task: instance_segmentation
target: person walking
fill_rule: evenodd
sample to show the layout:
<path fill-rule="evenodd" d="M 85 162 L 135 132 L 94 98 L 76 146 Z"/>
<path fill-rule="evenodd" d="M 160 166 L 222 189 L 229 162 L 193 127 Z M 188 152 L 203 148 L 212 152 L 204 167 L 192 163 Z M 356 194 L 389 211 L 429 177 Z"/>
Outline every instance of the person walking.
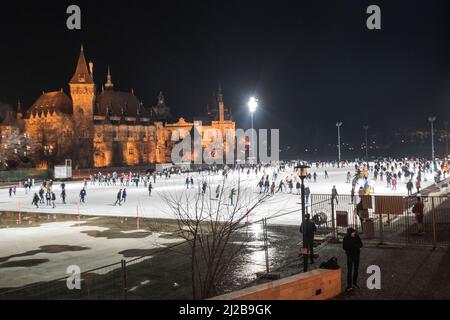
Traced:
<path fill-rule="evenodd" d="M 51 194 L 51 198 L 52 208 L 56 208 L 55 207 L 56 196 L 54 192 L 52 190 Z"/>
<path fill-rule="evenodd" d="M 32 205 L 35 205 L 37 209 L 38 207 L 39 209 L 38 203 L 40 202 L 40 198 L 36 192 L 35 192 L 33 196 L 32 203 Z"/>
<path fill-rule="evenodd" d="M 120 189 L 118 193 L 117 192 L 116 200 L 114 204 L 115 207 L 118 203 L 120 207 L 121 206 L 122 196 L 122 189 Z"/>
<path fill-rule="evenodd" d="M 406 188 L 407 186 L 408 196 L 410 196 L 412 195 L 413 184 L 411 178 L 407 183 Z"/>
<path fill-rule="evenodd" d="M 12 197 L 13 189 L 12 187 L 9 187 L 9 197 L 11 198 Z"/>
<path fill-rule="evenodd" d="M 306 214 L 305 217 L 305 221 L 301 223 L 300 229 L 300 233 L 304 235 L 306 239 L 306 243 L 304 247 L 306 247 L 308 251 L 310 259 L 310 263 L 313 264 L 314 262 L 314 234 L 317 230 L 315 223 L 310 220 L 310 214 Z"/>
<path fill-rule="evenodd" d="M 63 204 L 66 204 L 66 193 L 65 189 L 62 189 L 61 194 L 61 196 Z"/>
<path fill-rule="evenodd" d="M 42 186 L 39 191 L 40 203 L 42 204 L 46 203 L 44 201 L 44 194 L 45 192 Z"/>
<path fill-rule="evenodd" d="M 84 187 L 80 192 L 80 203 L 85 203 L 85 199 L 86 195 L 87 195 L 86 190 Z"/>
<path fill-rule="evenodd" d="M 420 180 L 419 175 L 416 180 L 416 185 L 417 193 L 420 193 L 421 185 L 421 184 Z"/>
<path fill-rule="evenodd" d="M 220 184 L 219 184 L 216 189 L 216 199 L 218 199 L 220 195 Z"/>
<path fill-rule="evenodd" d="M 307 185 L 304 190 L 305 198 L 305 205 L 308 205 L 309 204 L 310 190 L 310 189 Z"/>
<path fill-rule="evenodd" d="M 234 198 L 235 192 L 235 188 L 232 188 L 230 192 L 229 199 L 230 197 L 230 205 L 233 206 L 234 204 Z"/>
<path fill-rule="evenodd" d="M 271 193 L 273 196 L 275 192 L 275 188 L 276 186 L 274 180 L 271 185 Z"/>
<path fill-rule="evenodd" d="M 296 185 L 297 195 L 301 195 L 300 194 L 301 185 L 299 181 L 297 181 Z"/>
<path fill-rule="evenodd" d="M 51 195 L 50 191 L 47 191 L 46 194 L 46 206 L 50 206 L 51 204 Z"/>
<path fill-rule="evenodd" d="M 423 221 L 424 213 L 424 205 L 420 197 L 417 197 L 416 202 L 413 207 L 412 210 L 412 211 L 415 215 L 416 222 L 417 226 L 417 232 L 420 236 L 421 235 L 424 233 Z"/>
<path fill-rule="evenodd" d="M 315 171 L 313 174 L 313 179 L 315 183 L 317 179 L 317 174 Z"/>
<path fill-rule="evenodd" d="M 126 202 L 127 194 L 126 188 L 124 188 L 122 192 L 122 202 L 124 203 Z"/>
<path fill-rule="evenodd" d="M 152 192 L 153 186 L 152 188 L 152 184 L 149 180 L 148 190 L 149 194 L 150 197 Z"/>
<path fill-rule="evenodd" d="M 332 202 L 335 201 L 336 201 L 336 204 L 338 204 L 338 197 L 337 199 L 338 194 L 337 190 L 335 186 L 333 186 L 331 194 L 331 198 Z"/>
<path fill-rule="evenodd" d="M 353 291 L 353 287 L 359 289 L 358 282 L 358 274 L 360 258 L 360 250 L 363 246 L 361 239 L 355 229 L 349 227 L 345 236 L 343 240 L 343 250 L 345 251 L 347 258 L 347 286 L 346 291 L 349 292 Z"/>

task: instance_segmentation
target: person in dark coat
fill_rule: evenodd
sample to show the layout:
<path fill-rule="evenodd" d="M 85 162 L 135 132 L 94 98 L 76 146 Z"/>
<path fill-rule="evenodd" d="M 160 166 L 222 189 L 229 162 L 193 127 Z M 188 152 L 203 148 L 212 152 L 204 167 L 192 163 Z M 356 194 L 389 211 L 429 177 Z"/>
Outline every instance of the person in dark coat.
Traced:
<path fill-rule="evenodd" d="M 80 192 L 80 203 L 85 203 L 85 198 L 87 194 L 85 188 L 83 188 Z"/>
<path fill-rule="evenodd" d="M 153 183 L 149 182 L 148 190 L 149 192 L 149 196 L 151 196 L 152 190 L 153 189 L 152 184 Z"/>
<path fill-rule="evenodd" d="M 66 204 L 66 193 L 65 189 L 62 189 L 61 194 L 61 196 L 63 204 Z"/>
<path fill-rule="evenodd" d="M 40 199 L 37 193 L 35 192 L 32 200 L 32 204 L 36 206 L 36 208 L 39 208 L 38 204 L 40 201 Z"/>
<path fill-rule="evenodd" d="M 122 190 L 121 188 L 117 194 L 116 201 L 114 204 L 115 207 L 118 203 L 120 207 L 121 206 L 122 196 Z"/>
<path fill-rule="evenodd" d="M 122 201 L 125 203 L 126 202 L 127 194 L 126 188 L 124 188 L 122 192 Z"/>
<path fill-rule="evenodd" d="M 305 218 L 305 222 L 302 222 L 301 226 L 300 227 L 300 233 L 302 233 L 306 232 L 306 248 L 307 248 L 310 255 L 310 260 L 311 264 L 314 263 L 314 234 L 317 230 L 315 223 L 310 220 L 310 215 L 306 213 Z"/>
<path fill-rule="evenodd" d="M 343 248 L 347 256 L 347 287 L 346 291 L 348 292 L 353 290 L 353 288 L 359 288 L 357 283 L 358 277 L 358 273 L 360 258 L 360 250 L 363 246 L 361 239 L 355 229 L 351 228 L 347 228 L 347 233 L 343 240 Z"/>

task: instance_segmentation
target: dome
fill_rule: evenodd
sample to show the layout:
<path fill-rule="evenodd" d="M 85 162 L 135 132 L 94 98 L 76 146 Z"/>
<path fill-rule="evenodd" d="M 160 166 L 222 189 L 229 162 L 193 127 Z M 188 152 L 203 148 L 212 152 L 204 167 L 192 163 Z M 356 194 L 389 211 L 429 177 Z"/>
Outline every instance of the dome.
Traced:
<path fill-rule="evenodd" d="M 137 97 L 133 93 L 129 92 L 125 92 L 109 90 L 105 90 L 98 95 L 95 102 L 94 111 L 96 115 L 106 115 L 108 109 L 109 115 L 114 116 L 128 116 L 133 117 L 145 115 L 145 111 Z"/>
<path fill-rule="evenodd" d="M 54 112 L 68 114 L 73 114 L 73 107 L 72 100 L 62 91 L 55 91 L 53 92 L 43 93 L 36 101 L 31 107 L 28 112 L 30 114 L 39 114 L 47 112 Z"/>

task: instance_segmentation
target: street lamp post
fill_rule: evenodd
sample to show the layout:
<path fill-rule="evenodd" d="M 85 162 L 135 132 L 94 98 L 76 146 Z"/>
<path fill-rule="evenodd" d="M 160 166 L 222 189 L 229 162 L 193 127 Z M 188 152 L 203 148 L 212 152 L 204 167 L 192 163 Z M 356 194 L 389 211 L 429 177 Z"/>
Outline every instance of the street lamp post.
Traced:
<path fill-rule="evenodd" d="M 337 144 L 338 150 L 338 169 L 340 166 L 341 158 L 341 154 L 340 137 L 340 127 L 342 126 L 342 122 L 338 122 L 336 123 L 338 135 L 338 146 Z"/>
<path fill-rule="evenodd" d="M 432 160 L 433 162 L 435 158 L 434 141 L 434 122 L 436 119 L 436 117 L 434 116 L 427 118 L 431 125 L 431 135 L 432 153 Z"/>
<path fill-rule="evenodd" d="M 253 120 L 253 114 L 256 110 L 258 106 L 258 99 L 254 97 L 250 97 L 249 101 L 248 102 L 248 107 L 250 112 L 251 124 L 251 132 L 252 136 L 251 139 L 251 143 L 255 143 L 254 129 Z M 252 147 L 252 153 L 254 152 L 253 145 Z M 252 161 L 253 159 L 254 158 L 252 154 Z M 256 141 L 256 145 L 255 148 L 257 146 L 257 142 Z M 250 154 L 249 155 L 250 157 Z"/>
<path fill-rule="evenodd" d="M 304 179 L 306 178 L 307 174 L 307 169 L 311 167 L 304 165 L 299 165 L 294 168 L 297 170 L 298 177 L 301 179 L 301 209 L 303 230 L 301 230 L 302 232 L 303 252 L 303 256 L 304 272 L 307 272 L 308 268 L 308 264 L 307 241 L 307 233 L 306 235 L 307 229 L 305 223 L 306 219 L 305 217 L 306 213 L 305 198 L 305 194 Z"/>
<path fill-rule="evenodd" d="M 367 132 L 369 127 L 368 125 L 364 125 L 363 127 L 365 131 L 365 141 L 366 161 L 368 161 L 368 137 Z"/>

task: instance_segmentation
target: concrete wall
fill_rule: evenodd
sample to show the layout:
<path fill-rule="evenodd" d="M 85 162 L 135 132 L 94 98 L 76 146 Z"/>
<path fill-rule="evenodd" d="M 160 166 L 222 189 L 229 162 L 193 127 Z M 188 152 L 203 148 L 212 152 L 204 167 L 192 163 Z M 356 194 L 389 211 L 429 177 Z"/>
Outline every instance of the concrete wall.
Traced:
<path fill-rule="evenodd" d="M 317 269 L 315 270 L 259 285 L 254 286 L 213 298 L 211 300 L 325 300 L 335 297 L 341 293 L 341 269 L 333 270 Z"/>

